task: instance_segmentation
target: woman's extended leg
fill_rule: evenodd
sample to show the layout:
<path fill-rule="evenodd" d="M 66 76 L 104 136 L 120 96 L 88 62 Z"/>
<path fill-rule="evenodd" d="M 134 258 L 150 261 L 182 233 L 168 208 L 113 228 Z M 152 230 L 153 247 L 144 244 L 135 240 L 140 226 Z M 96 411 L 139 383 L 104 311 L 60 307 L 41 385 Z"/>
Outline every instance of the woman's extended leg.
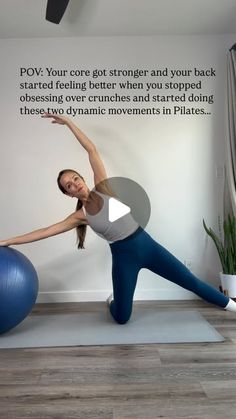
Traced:
<path fill-rule="evenodd" d="M 231 311 L 236 311 L 236 303 L 212 286 L 202 281 L 190 272 L 183 263 L 182 263 L 162 246 L 155 241 L 144 231 L 143 231 L 131 239 L 111 244 L 111 248 L 113 259 L 112 275 L 113 283 L 114 300 L 111 302 L 110 307 L 111 314 L 118 323 L 123 324 L 129 320 L 132 310 L 133 297 L 137 281 L 138 273 L 141 268 L 146 268 L 168 280 L 194 293 L 208 302 Z"/>
<path fill-rule="evenodd" d="M 146 239 L 143 247 L 145 252 L 146 268 L 165 278 L 194 293 L 208 302 L 224 308 L 226 307 L 230 299 L 214 287 L 202 281 L 192 274 L 188 268 L 163 247 L 152 239 L 147 233 L 146 235 Z"/>

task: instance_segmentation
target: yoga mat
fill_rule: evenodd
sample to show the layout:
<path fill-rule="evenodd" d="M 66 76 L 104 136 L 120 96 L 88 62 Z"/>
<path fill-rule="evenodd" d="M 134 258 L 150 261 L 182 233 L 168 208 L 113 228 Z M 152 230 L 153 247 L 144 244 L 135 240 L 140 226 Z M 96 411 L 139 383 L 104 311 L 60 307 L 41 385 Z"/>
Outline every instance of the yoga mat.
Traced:
<path fill-rule="evenodd" d="M 127 344 L 164 343 L 219 342 L 225 341 L 224 339 L 202 316 L 199 312 L 194 310 L 188 311 L 165 311 L 151 310 L 133 313 L 131 319 L 127 324 L 123 325 L 116 324 L 111 317 L 110 312 L 104 310 L 104 312 L 97 313 L 83 313 L 43 315 L 30 315 L 18 326 L 6 333 L 0 336 L 0 348 L 20 348 L 70 346 Z"/>

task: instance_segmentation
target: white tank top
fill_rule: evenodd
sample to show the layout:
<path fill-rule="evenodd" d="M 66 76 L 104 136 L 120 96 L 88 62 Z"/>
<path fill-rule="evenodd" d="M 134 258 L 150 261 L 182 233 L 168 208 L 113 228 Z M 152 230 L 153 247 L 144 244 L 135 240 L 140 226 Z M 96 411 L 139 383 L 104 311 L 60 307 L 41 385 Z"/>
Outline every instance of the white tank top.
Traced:
<path fill-rule="evenodd" d="M 92 215 L 87 212 L 85 207 L 86 216 L 88 223 L 95 233 L 106 240 L 111 243 L 120 240 L 124 239 L 136 231 L 139 226 L 137 222 L 133 218 L 131 214 L 129 213 L 119 218 L 113 222 L 109 221 L 109 200 L 111 197 L 96 191 L 96 193 L 102 197 L 103 201 L 103 205 L 100 211 L 96 214 Z"/>

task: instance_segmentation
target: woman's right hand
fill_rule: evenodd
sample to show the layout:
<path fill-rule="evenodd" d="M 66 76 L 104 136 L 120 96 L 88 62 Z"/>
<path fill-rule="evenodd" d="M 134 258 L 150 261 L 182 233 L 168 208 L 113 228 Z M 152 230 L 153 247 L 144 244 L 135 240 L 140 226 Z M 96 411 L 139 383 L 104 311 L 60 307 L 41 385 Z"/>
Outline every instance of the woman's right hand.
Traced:
<path fill-rule="evenodd" d="M 53 115 L 49 113 L 47 113 L 45 112 L 42 116 L 42 118 L 50 118 L 53 120 L 50 122 L 59 124 L 63 125 L 67 124 L 69 122 L 69 118 L 65 116 Z"/>
<path fill-rule="evenodd" d="M 6 240 L 0 240 L 0 247 L 4 247 L 9 246 L 9 245 Z"/>

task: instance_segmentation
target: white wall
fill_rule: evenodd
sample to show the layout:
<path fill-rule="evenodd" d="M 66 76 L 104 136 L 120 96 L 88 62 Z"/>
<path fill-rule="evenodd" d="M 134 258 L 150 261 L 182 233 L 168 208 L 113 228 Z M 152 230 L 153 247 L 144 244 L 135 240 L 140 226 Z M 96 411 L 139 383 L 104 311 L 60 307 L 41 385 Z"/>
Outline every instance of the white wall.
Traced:
<path fill-rule="evenodd" d="M 213 93 L 215 102 L 211 107 L 211 115 L 183 116 L 172 115 L 146 116 L 81 116 L 75 118 L 76 123 L 90 136 L 100 151 L 110 176 L 126 176 L 140 183 L 148 194 L 152 205 L 152 211 L 147 230 L 157 240 L 182 260 L 191 260 L 193 272 L 204 280 L 218 286 L 219 261 L 212 243 L 208 241 L 202 227 L 202 217 L 213 227 L 217 225 L 217 218 L 221 210 L 222 180 L 216 180 L 216 167 L 224 165 L 226 52 L 235 41 L 235 36 L 222 36 L 94 38 L 0 40 L 1 58 L 0 78 L 1 96 L 1 149 L 0 160 L 1 214 L 0 237 L 5 238 L 17 235 L 57 222 L 74 210 L 76 202 L 63 196 L 56 187 L 56 175 L 61 168 L 73 167 L 85 176 L 88 184 L 92 187 L 92 177 L 86 154 L 65 127 L 51 124 L 37 116 L 24 116 L 19 114 L 20 94 L 19 83 L 23 80 L 19 73 L 20 67 L 89 68 L 194 68 L 215 68 L 216 77 L 209 77 L 204 83 L 204 92 Z M 29 257 L 38 271 L 40 282 L 40 293 L 38 301 L 67 301 L 104 300 L 111 290 L 111 260 L 109 246 L 88 229 L 85 251 L 77 251 L 75 244 L 75 233 L 71 232 L 39 242 L 20 246 L 19 250 Z M 177 299 L 194 298 L 193 295 L 145 270 L 141 270 L 135 298 Z"/>

